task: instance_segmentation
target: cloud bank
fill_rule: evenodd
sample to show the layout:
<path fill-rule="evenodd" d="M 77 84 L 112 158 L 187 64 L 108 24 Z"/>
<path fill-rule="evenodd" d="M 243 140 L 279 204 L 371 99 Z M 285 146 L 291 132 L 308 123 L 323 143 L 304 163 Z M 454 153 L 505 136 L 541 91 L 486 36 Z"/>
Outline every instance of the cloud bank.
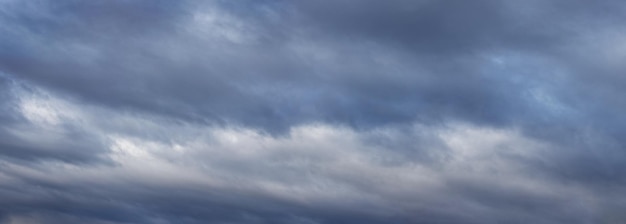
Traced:
<path fill-rule="evenodd" d="M 46 1 L 0 0 L 0 215 L 0 223 L 278 223 L 293 224 L 354 223 L 621 223 L 626 221 L 625 176 L 620 172 L 626 168 L 624 102 L 626 43 L 623 26 L 626 4 L 619 1 L 540 1 L 508 2 L 481 0 L 302 1 L 267 0 L 259 1 Z"/>

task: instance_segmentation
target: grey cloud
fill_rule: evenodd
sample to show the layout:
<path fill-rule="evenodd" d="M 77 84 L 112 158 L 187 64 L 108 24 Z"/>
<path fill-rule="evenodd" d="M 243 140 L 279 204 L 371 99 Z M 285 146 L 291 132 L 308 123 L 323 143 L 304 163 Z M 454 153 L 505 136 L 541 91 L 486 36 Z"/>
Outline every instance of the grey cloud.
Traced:
<path fill-rule="evenodd" d="M 303 7 L 302 15 L 282 14 L 286 9 L 299 8 L 284 2 L 274 3 L 281 6 L 272 11 L 255 4 L 247 10 L 236 10 L 245 7 L 238 4 L 215 4 L 226 9 L 217 8 L 205 15 L 190 8 L 161 14 L 170 20 L 181 21 L 179 26 L 157 22 L 131 29 L 126 26 L 135 26 L 135 18 L 125 14 L 113 17 L 93 7 L 83 6 L 74 10 L 75 3 L 59 6 L 75 18 L 94 10 L 106 16 L 93 16 L 90 27 L 65 24 L 70 33 L 52 30 L 57 36 L 43 36 L 31 28 L 46 25 L 36 22 L 26 23 L 25 30 L 15 35 L 32 37 L 33 43 L 17 39 L 6 42 L 26 58 L 20 60 L 12 51 L 5 60 L 4 70 L 61 90 L 73 92 L 89 101 L 101 102 L 120 108 L 132 108 L 214 123 L 233 122 L 274 131 L 287 129 L 290 125 L 319 120 L 349 124 L 359 128 L 416 120 L 429 121 L 446 115 L 496 123 L 511 120 L 507 115 L 519 110 L 532 110 L 510 102 L 521 100 L 518 94 L 503 91 L 524 88 L 480 71 L 490 63 L 481 58 L 474 58 L 464 49 L 465 45 L 476 50 L 484 50 L 472 36 L 508 27 L 504 24 L 486 25 L 481 28 L 456 23 L 462 20 L 482 25 L 482 21 L 504 23 L 500 17 L 470 20 L 461 13 L 442 14 L 438 12 L 449 8 L 446 3 L 424 2 L 426 14 L 407 12 L 407 19 L 392 11 L 409 3 L 394 1 L 374 10 L 367 3 L 350 11 L 334 13 L 347 18 L 335 18 L 331 15 L 316 13 L 315 9 L 325 5 L 336 10 L 349 10 L 331 3 Z M 434 48 L 436 52 L 451 52 L 441 56 L 390 49 L 386 45 L 406 45 L 403 39 L 371 43 L 370 33 L 402 38 Z M 344 29 L 322 26 L 335 24 L 321 19 L 347 21 L 346 26 L 364 31 L 343 37 Z M 486 16 L 497 13 L 496 6 L 485 2 L 475 8 L 486 8 L 487 13 L 473 13 Z M 380 25 L 363 18 L 372 9 Z M 455 2 L 450 8 L 462 11 L 467 4 Z M 425 31 L 412 31 L 408 27 L 426 25 Z M 116 33 L 96 28 L 101 25 L 112 26 Z M 51 22 L 61 23 L 69 21 L 51 15 Z M 315 15 L 314 22 L 298 18 Z M 306 29 L 322 25 L 319 31 Z M 448 51 L 436 46 L 450 46 Z M 133 7 L 124 7 L 128 10 L 141 10 Z M 253 15 L 237 17 L 245 12 Z M 276 29 L 291 33 L 279 34 Z M 404 26 L 393 21 L 409 23 Z M 274 43 L 272 37 L 283 41 Z M 400 61 L 397 65 L 385 63 Z M 147 10 L 159 14 L 160 10 Z M 197 23 L 190 28 L 184 25 Z M 280 19 L 297 21 L 292 23 Z M 389 27 L 393 32 L 383 30 Z"/>
<path fill-rule="evenodd" d="M 98 137 L 88 132 L 77 123 L 61 123 L 55 115 L 47 114 L 46 109 L 62 110 L 67 108 L 49 108 L 46 102 L 29 101 L 34 97 L 43 97 L 26 84 L 1 75 L 3 89 L 1 93 L 3 101 L 0 105 L 2 112 L 2 125 L 0 129 L 0 155 L 4 159 L 32 161 L 51 159 L 61 160 L 69 162 L 92 162 L 100 160 L 98 155 L 107 149 L 102 148 L 102 143 Z M 58 123 L 59 128 L 49 130 L 48 123 Z"/>
<path fill-rule="evenodd" d="M 72 111 L 58 111 L 60 123 L 48 124 L 46 120 L 34 120 L 35 124 L 48 125 L 53 130 L 80 123 L 84 128 L 92 127 L 90 134 L 106 138 L 104 155 L 112 161 L 108 163 L 78 163 L 43 157 L 37 162 L 26 163 L 9 160 L 2 160 L 2 195 L 5 205 L 1 211 L 8 223 L 18 220 L 36 220 L 49 219 L 52 223 L 95 221 L 118 223 L 205 223 L 381 223 L 385 222 L 418 223 L 444 222 L 457 223 L 496 223 L 506 221 L 531 220 L 536 223 L 553 223 L 566 221 L 599 220 L 597 210 L 576 204 L 591 198 L 598 203 L 612 202 L 603 198 L 603 191 L 589 183 L 566 184 L 544 175 L 545 171 L 535 164 L 545 159 L 560 161 L 549 154 L 558 149 L 546 142 L 524 137 L 521 132 L 515 130 L 484 128 L 467 124 L 450 124 L 443 126 L 388 127 L 364 132 L 345 127 L 321 124 L 294 127 L 288 135 L 272 136 L 258 130 L 239 127 L 219 128 L 198 124 L 176 122 L 164 117 L 153 117 L 107 109 L 98 113 L 107 115 L 107 122 L 89 118 L 95 114 L 93 109 L 51 96 L 45 97 L 50 108 L 78 106 Z M 622 205 L 603 206 L 598 209 L 611 215 L 618 214 L 610 211 Z M 133 126 L 143 127 L 141 132 L 133 131 Z M 619 188 L 605 192 L 618 193 Z"/>
<path fill-rule="evenodd" d="M 626 122 L 623 117 L 624 29 L 620 28 L 626 6 L 621 1 L 531 1 L 505 2 L 488 0 L 292 1 L 274 0 L 252 1 L 24 1 L 0 0 L 0 179 L 0 223 L 15 223 L 503 223 L 621 223 L 625 218 L 618 213 L 626 207 L 622 195 Z"/>

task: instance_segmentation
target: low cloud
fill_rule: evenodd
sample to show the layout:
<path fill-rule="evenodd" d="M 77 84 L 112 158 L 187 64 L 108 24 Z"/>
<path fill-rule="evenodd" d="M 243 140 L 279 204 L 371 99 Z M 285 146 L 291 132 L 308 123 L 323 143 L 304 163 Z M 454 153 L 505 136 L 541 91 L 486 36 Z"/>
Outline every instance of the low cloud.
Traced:
<path fill-rule="evenodd" d="M 400 130 L 393 126 L 361 131 L 342 126 L 314 123 L 292 127 L 286 135 L 274 136 L 260 130 L 234 126 L 225 127 L 175 121 L 164 117 L 150 117 L 103 108 L 81 105 L 41 91 L 16 100 L 22 120 L 18 126 L 43 130 L 39 132 L 25 129 L 34 143 L 45 143 L 46 147 L 32 145 L 34 152 L 24 149 L 18 152 L 32 155 L 29 159 L 11 154 L 9 150 L 3 150 L 2 179 L 3 212 L 7 223 L 43 222 L 49 220 L 60 223 L 68 220 L 98 222 L 141 222 L 152 223 L 184 221 L 189 223 L 216 222 L 259 223 L 267 222 L 290 223 L 336 223 L 358 220 L 395 220 L 399 222 L 461 222 L 468 219 L 495 223 L 507 220 L 531 220 L 537 223 L 547 223 L 598 219 L 593 214 L 608 202 L 598 197 L 606 194 L 593 186 L 553 179 L 539 164 L 558 161 L 550 152 L 560 149 L 548 142 L 525 137 L 517 128 L 491 128 L 455 122 L 439 126 L 413 124 Z M 82 127 L 80 136 L 67 131 L 68 127 Z M 546 209 L 559 212 L 536 216 Z M 22 136 L 15 141 L 30 142 Z M 101 146 L 95 146 L 94 139 L 98 139 Z"/>

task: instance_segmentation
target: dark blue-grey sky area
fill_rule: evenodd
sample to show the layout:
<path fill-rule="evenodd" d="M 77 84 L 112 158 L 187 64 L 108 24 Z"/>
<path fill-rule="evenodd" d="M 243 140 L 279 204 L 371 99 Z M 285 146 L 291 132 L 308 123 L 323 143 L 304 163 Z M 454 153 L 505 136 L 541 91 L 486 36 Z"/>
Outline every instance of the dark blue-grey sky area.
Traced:
<path fill-rule="evenodd" d="M 0 0 L 0 224 L 130 223 L 354 224 L 411 223 L 421 224 L 626 223 L 626 21 L 626 1 L 541 0 L 222 0 L 199 1 L 115 0 Z"/>

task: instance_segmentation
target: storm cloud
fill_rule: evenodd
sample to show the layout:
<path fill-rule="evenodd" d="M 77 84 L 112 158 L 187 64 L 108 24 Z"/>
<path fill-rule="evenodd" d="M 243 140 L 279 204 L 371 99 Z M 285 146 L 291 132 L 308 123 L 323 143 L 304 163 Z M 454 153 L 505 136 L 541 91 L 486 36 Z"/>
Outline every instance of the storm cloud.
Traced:
<path fill-rule="evenodd" d="M 309 224 L 364 223 L 626 223 L 626 174 L 626 120 L 622 114 L 626 107 L 626 26 L 626 2 L 606 0 L 596 1 L 395 0 L 381 1 L 324 0 L 158 1 L 136 0 L 83 1 L 65 0 L 0 0 L 0 223 L 264 223 Z"/>

